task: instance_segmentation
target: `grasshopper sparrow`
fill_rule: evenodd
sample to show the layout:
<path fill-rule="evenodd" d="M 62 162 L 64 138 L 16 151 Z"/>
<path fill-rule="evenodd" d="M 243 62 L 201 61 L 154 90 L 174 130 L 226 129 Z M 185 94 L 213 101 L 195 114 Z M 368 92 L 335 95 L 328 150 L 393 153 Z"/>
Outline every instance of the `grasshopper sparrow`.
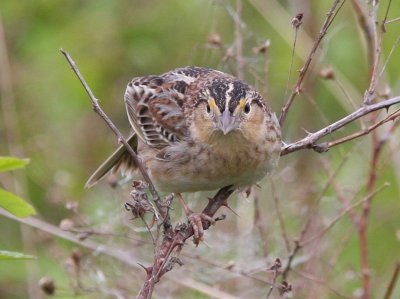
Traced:
<path fill-rule="evenodd" d="M 281 147 L 281 136 L 279 124 L 275 115 L 264 99 L 253 87 L 230 75 L 208 68 L 186 67 L 173 70 L 158 76 L 150 76 L 135 78 L 128 84 L 124 98 L 129 121 L 134 131 L 129 140 L 143 162 L 157 190 L 176 193 L 195 230 L 195 238 L 201 237 L 202 233 L 201 219 L 208 218 L 203 215 L 193 213 L 184 203 L 180 193 L 204 190 L 213 190 L 230 185 L 234 188 L 249 186 L 260 180 L 275 168 L 279 159 Z M 124 147 L 120 146 L 99 168 L 89 179 L 86 185 L 88 188 L 94 184 L 113 168 L 138 174 L 138 169 Z"/>

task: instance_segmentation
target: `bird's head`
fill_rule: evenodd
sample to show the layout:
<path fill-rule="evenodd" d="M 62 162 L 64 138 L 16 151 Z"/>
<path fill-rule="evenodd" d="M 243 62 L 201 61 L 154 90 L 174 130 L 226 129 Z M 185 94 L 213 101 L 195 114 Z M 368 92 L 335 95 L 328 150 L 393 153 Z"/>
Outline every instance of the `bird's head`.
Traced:
<path fill-rule="evenodd" d="M 266 118 L 270 116 L 270 111 L 261 95 L 253 88 L 242 81 L 232 78 L 215 78 L 206 84 L 200 93 L 194 109 L 194 117 L 192 125 L 192 132 L 198 138 L 204 141 L 212 139 L 214 137 L 221 138 L 225 138 L 236 135 L 241 134 L 247 139 L 256 138 L 260 130 L 266 123 Z"/>

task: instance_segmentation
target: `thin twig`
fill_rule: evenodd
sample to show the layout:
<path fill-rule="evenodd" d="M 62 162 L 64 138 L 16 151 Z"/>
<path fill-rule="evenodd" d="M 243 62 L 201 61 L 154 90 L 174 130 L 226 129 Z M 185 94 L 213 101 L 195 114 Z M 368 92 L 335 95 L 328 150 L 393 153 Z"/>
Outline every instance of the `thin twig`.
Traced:
<path fill-rule="evenodd" d="M 298 25 L 296 24 L 298 26 L 293 26 L 294 30 L 294 35 L 292 49 L 291 53 L 291 57 L 288 75 L 287 82 L 284 95 L 284 99 L 286 99 L 287 93 L 289 89 L 289 87 L 292 71 L 294 60 L 296 46 L 298 33 L 301 24 L 301 20 L 300 20 Z M 293 24 L 293 20 L 295 20 L 295 17 L 292 21 L 292 26 Z M 301 17 L 302 19 L 302 16 Z"/>
<path fill-rule="evenodd" d="M 347 207 L 341 212 L 327 225 L 321 231 L 317 233 L 313 236 L 301 242 L 300 246 L 302 247 L 306 246 L 317 239 L 321 237 L 327 232 L 342 218 L 351 211 L 352 211 L 361 204 L 365 203 L 368 200 L 373 196 L 380 192 L 389 186 L 389 184 L 384 184 L 382 187 L 374 191 L 374 193 L 369 195 L 362 199 Z"/>
<path fill-rule="evenodd" d="M 386 30 L 385 26 L 387 22 L 387 19 L 391 4 L 392 0 L 389 0 L 385 14 L 384 18 L 381 25 L 381 30 L 382 32 L 386 32 Z"/>
<path fill-rule="evenodd" d="M 295 246 L 292 250 L 289 255 L 288 262 L 287 262 L 282 274 L 282 280 L 286 280 L 291 269 L 292 263 L 294 258 L 302 247 L 302 243 L 305 236 L 307 232 L 318 206 L 321 201 L 323 197 L 330 187 L 342 168 L 348 160 L 350 156 L 349 152 L 342 160 L 340 164 L 330 176 L 323 189 L 311 208 L 307 218 L 303 226 L 299 237 L 295 239 Z"/>
<path fill-rule="evenodd" d="M 243 5 L 242 0 L 236 0 L 236 18 L 234 18 L 235 24 L 235 55 L 237 67 L 236 70 L 236 74 L 239 79 L 243 80 L 244 78 L 244 68 L 243 47 L 242 25 L 242 23 L 241 18 L 243 9 Z"/>
<path fill-rule="evenodd" d="M 313 46 L 303 67 L 301 68 L 298 79 L 293 89 L 291 94 L 282 109 L 281 114 L 279 118 L 279 122 L 281 126 L 282 126 L 286 118 L 288 112 L 295 98 L 301 91 L 301 85 L 305 77 L 306 73 L 317 50 L 322 40 L 326 34 L 329 27 L 332 23 L 337 14 L 342 6 L 346 0 L 340 1 L 342 0 L 335 0 L 331 8 L 328 13 L 324 23 L 317 38 L 315 41 Z"/>
<path fill-rule="evenodd" d="M 351 3 L 354 11 L 357 17 L 357 20 L 359 24 L 359 26 L 365 37 L 366 42 L 367 46 L 367 61 L 370 62 L 374 61 L 374 51 L 373 34 L 371 26 L 367 17 L 367 15 L 361 5 L 360 0 L 352 0 Z"/>
<path fill-rule="evenodd" d="M 274 181 L 271 178 L 270 183 L 272 196 L 274 201 L 276 214 L 277 214 L 281 230 L 282 237 L 283 237 L 286 248 L 289 253 L 291 250 L 291 248 L 288 236 L 287 235 L 285 224 L 283 219 L 279 203 L 279 199 L 276 192 L 275 187 Z"/>
<path fill-rule="evenodd" d="M 327 285 L 326 281 L 322 280 L 317 277 L 312 276 L 303 272 L 301 272 L 297 270 L 293 270 L 294 273 L 300 276 L 318 284 L 326 288 L 340 298 L 351 299 L 352 297 L 347 296 L 339 292 L 328 285 Z"/>
<path fill-rule="evenodd" d="M 400 271 L 400 262 L 397 262 L 391 279 L 385 294 L 383 298 L 384 299 L 390 299 L 391 296 L 395 287 Z"/>
<path fill-rule="evenodd" d="M 381 72 L 380 71 L 379 76 L 380 78 L 383 74 L 388 64 L 388 63 L 397 47 L 399 46 L 400 42 L 400 34 L 397 38 L 390 51 L 387 58 L 384 63 Z"/>
<path fill-rule="evenodd" d="M 400 17 L 396 17 L 398 18 L 395 18 L 391 20 L 385 22 L 385 24 L 389 24 L 395 22 L 400 21 Z"/>

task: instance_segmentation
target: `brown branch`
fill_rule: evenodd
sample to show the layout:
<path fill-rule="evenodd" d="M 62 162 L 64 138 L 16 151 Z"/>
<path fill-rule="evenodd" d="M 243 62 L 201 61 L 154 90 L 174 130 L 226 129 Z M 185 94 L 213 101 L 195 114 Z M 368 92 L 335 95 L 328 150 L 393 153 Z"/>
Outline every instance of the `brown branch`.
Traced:
<path fill-rule="evenodd" d="M 318 152 L 324 152 L 330 149 L 326 143 L 316 144 L 318 140 L 334 132 L 357 119 L 370 113 L 382 109 L 387 109 L 392 105 L 400 103 L 400 96 L 399 96 L 374 104 L 368 105 L 364 105 L 357 110 L 352 113 L 333 123 L 313 133 L 309 133 L 306 137 L 290 144 L 286 144 L 282 147 L 281 156 L 303 149 L 312 149 Z"/>
<path fill-rule="evenodd" d="M 397 262 L 391 279 L 385 294 L 383 298 L 384 299 L 390 299 L 391 296 L 395 287 L 400 271 L 400 262 Z"/>
<path fill-rule="evenodd" d="M 289 97 L 282 109 L 281 114 L 279 118 L 279 122 L 281 126 L 282 126 L 286 118 L 288 112 L 295 98 L 301 91 L 301 85 L 303 81 L 311 63 L 314 56 L 322 40 L 326 34 L 329 28 L 340 9 L 346 0 L 335 0 L 333 3 L 331 8 L 327 14 L 326 18 L 318 36 L 314 43 L 312 48 L 304 65 L 300 70 L 299 76 L 294 88 L 293 88 L 292 92 Z"/>
<path fill-rule="evenodd" d="M 376 89 L 378 82 L 379 78 L 379 74 L 378 70 L 380 58 L 382 41 L 383 37 L 383 30 L 378 37 L 378 25 L 377 16 L 378 12 L 379 2 L 374 0 L 372 3 L 372 8 L 370 14 L 370 31 L 372 34 L 372 39 L 373 43 L 369 46 L 374 47 L 369 49 L 370 52 L 373 53 L 373 58 L 372 63 L 370 68 L 371 72 L 371 76 L 370 83 L 368 90 L 364 93 L 364 104 L 370 105 L 374 99 L 376 94 Z"/>

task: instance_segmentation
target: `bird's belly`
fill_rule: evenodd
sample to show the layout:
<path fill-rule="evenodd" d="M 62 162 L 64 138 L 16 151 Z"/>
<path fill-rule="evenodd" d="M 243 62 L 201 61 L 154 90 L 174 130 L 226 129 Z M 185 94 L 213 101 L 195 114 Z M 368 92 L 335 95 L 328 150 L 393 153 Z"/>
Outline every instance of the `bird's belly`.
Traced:
<path fill-rule="evenodd" d="M 245 148 L 235 147 L 223 149 L 215 149 L 211 147 L 190 149 L 186 151 L 176 151 L 176 157 L 172 154 L 169 158 L 164 160 L 158 159 L 153 159 L 147 163 L 150 175 L 157 189 L 166 192 L 192 192 L 204 190 L 215 190 L 230 185 L 236 187 L 247 186 L 255 183 L 264 177 L 267 173 L 271 172 L 277 163 L 280 154 L 272 153 L 254 146 Z"/>

